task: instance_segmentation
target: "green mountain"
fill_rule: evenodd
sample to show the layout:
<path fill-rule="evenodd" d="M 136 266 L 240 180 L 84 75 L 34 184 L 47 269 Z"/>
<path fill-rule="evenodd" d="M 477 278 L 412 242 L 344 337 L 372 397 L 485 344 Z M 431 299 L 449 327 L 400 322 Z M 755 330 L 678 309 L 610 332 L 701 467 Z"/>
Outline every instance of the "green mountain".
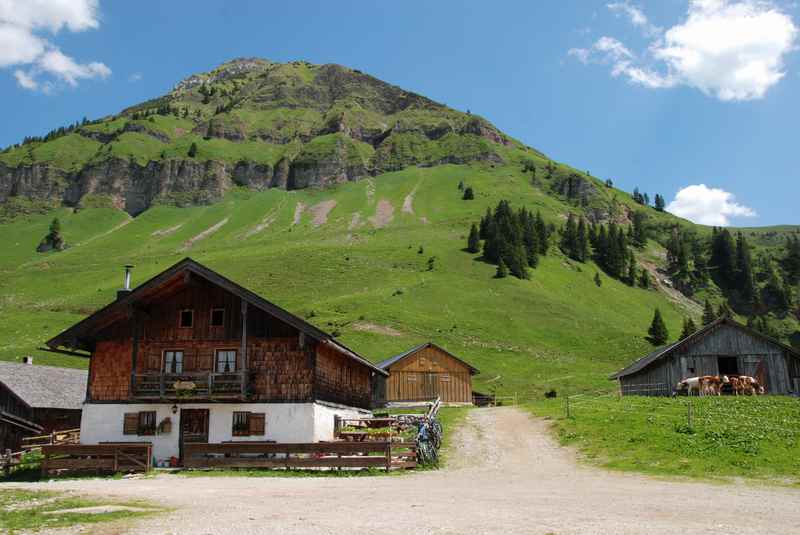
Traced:
<path fill-rule="evenodd" d="M 140 282 L 189 255 L 336 335 L 376 362 L 424 340 L 433 340 L 479 367 L 477 388 L 536 394 L 554 387 L 559 390 L 614 389 L 606 376 L 652 348 L 645 339 L 655 308 L 660 308 L 672 340 L 679 336 L 684 317 L 701 318 L 703 301 L 727 302 L 743 320 L 756 311 L 767 327 L 788 341 L 797 330 L 795 281 L 787 261 L 786 239 L 797 235 L 797 228 L 747 229 L 743 235 L 753 251 L 753 278 L 759 309 L 716 276 L 712 232 L 645 205 L 605 181 L 556 161 L 500 132 L 485 119 L 447 107 L 345 67 L 297 62 L 281 64 L 260 60 L 236 60 L 181 82 L 168 95 L 127 109 L 116 116 L 80 123 L 7 149 L 0 156 L 0 359 L 17 359 L 33 353 L 39 362 L 84 366 L 84 360 L 36 351 L 43 341 L 113 299 L 122 281 L 122 265 L 134 263 L 134 282 Z M 469 228 L 503 200 L 542 216 L 548 228 L 548 249 L 528 278 L 495 278 L 497 267 L 466 250 Z M 627 233 L 637 275 L 649 272 L 650 287 L 627 283 L 598 253 L 597 234 L 613 227 Z M 561 234 L 570 214 L 585 221 L 596 245 L 580 260 Z M 789 308 L 772 301 L 775 280 L 789 295 Z M 633 221 L 642 229 L 642 241 L 634 247 Z M 54 240 L 49 228 L 55 216 L 61 225 Z M 473 200 L 464 200 L 467 187 L 474 192 Z"/>

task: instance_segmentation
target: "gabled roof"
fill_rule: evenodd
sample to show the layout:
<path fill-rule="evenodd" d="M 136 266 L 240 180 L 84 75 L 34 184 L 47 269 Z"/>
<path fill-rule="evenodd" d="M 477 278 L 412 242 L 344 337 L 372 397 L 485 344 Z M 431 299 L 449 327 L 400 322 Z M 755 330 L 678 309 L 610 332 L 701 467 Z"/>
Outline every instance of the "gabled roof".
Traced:
<path fill-rule="evenodd" d="M 687 337 L 672 344 L 658 348 L 649 354 L 639 359 L 623 369 L 611 375 L 610 379 L 615 379 L 636 373 L 647 367 L 656 361 L 669 355 L 677 350 L 697 342 L 707 335 L 724 325 L 739 329 L 753 336 L 780 347 L 784 350 L 797 357 L 800 358 L 800 354 L 793 348 L 781 342 L 737 322 L 729 317 L 723 316 Z"/>
<path fill-rule="evenodd" d="M 387 375 L 385 371 L 377 367 L 365 358 L 337 341 L 330 335 L 302 319 L 192 259 L 187 257 L 134 289 L 128 294 L 114 301 L 45 343 L 53 349 L 62 346 L 77 349 L 89 349 L 82 343 L 81 338 L 91 338 L 91 333 L 110 317 L 126 314 L 128 310 L 149 293 L 165 285 L 182 274 L 190 273 L 198 276 L 242 299 L 251 305 L 277 318 L 321 343 L 328 345 L 338 352 L 383 375 Z"/>
<path fill-rule="evenodd" d="M 377 367 L 385 370 L 401 360 L 414 354 L 421 350 L 430 347 L 438 349 L 457 361 L 463 364 L 470 369 L 471 376 L 480 373 L 478 369 L 439 346 L 431 342 L 426 342 L 378 363 Z"/>
<path fill-rule="evenodd" d="M 81 409 L 86 393 L 86 387 L 88 374 L 86 370 L 36 365 L 24 363 L 0 362 L 0 382 L 10 390 L 20 399 L 30 407 L 37 408 Z"/>

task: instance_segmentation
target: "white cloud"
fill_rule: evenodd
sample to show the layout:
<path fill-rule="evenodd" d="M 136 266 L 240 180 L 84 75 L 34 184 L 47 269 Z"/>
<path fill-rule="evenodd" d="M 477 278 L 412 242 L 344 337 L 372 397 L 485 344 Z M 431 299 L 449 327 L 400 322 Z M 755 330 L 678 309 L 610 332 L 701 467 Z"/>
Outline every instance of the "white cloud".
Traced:
<path fill-rule="evenodd" d="M 607 8 L 613 12 L 627 16 L 632 25 L 640 29 L 645 36 L 649 37 L 657 35 L 661 33 L 662 29 L 655 25 L 651 24 L 648 18 L 640 8 L 627 2 L 615 2 L 607 4 Z"/>
<path fill-rule="evenodd" d="M 40 87 L 38 83 L 34 78 L 30 76 L 25 72 L 21 70 L 17 70 L 13 73 L 20 87 L 30 90 L 36 90 Z"/>
<path fill-rule="evenodd" d="M 791 17 L 772 3 L 765 0 L 690 0 L 686 19 L 653 39 L 645 52 L 636 55 L 613 37 L 603 36 L 589 49 L 572 49 L 568 53 L 586 64 L 593 61 L 612 64 L 612 76 L 625 76 L 630 82 L 650 88 L 669 88 L 683 85 L 696 88 L 723 101 L 733 101 L 759 99 L 784 76 L 784 57 L 796 48 L 798 30 Z M 625 12 L 636 26 L 650 25 L 644 13 L 627 3 L 608 4 L 609 9 Z M 572 50 L 584 51 L 580 55 Z"/>
<path fill-rule="evenodd" d="M 134 72 L 136 73 L 132 73 L 128 78 L 128 81 L 132 83 L 138 82 L 142 80 L 143 79 L 143 75 L 139 72 Z"/>
<path fill-rule="evenodd" d="M 756 217 L 756 212 L 750 208 L 736 202 L 733 194 L 719 188 L 710 188 L 703 184 L 688 186 L 678 191 L 674 199 L 666 208 L 668 212 L 700 224 L 718 226 L 729 226 L 731 217 Z"/>
<path fill-rule="evenodd" d="M 40 90 L 47 93 L 52 92 L 59 82 L 75 87 L 80 79 L 107 78 L 112 71 L 104 64 L 99 62 L 80 63 L 65 54 L 41 33 L 54 35 L 62 30 L 77 32 L 99 28 L 98 0 L 0 0 L 0 68 L 17 66 L 14 75 L 20 87 L 30 90 Z M 44 75 L 51 79 L 40 80 Z"/>

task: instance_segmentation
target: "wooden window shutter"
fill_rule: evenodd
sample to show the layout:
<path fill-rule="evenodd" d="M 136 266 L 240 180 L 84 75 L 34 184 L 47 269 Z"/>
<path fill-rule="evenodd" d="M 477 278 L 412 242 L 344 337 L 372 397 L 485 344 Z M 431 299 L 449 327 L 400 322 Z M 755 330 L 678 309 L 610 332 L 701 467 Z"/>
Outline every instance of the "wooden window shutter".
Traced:
<path fill-rule="evenodd" d="M 139 416 L 138 412 L 136 413 L 125 413 L 124 416 L 123 430 L 123 434 L 128 435 L 137 435 L 138 433 Z"/>
<path fill-rule="evenodd" d="M 261 436 L 265 435 L 265 413 L 249 413 L 249 423 L 250 435 Z"/>

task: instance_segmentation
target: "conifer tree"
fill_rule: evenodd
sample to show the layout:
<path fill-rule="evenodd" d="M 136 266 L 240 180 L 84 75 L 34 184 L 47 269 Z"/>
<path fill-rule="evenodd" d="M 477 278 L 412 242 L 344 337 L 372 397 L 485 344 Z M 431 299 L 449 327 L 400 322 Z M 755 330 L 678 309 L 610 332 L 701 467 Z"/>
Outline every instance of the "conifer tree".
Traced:
<path fill-rule="evenodd" d="M 647 270 L 643 268 L 641 271 L 639 279 L 639 286 L 644 289 L 649 289 L 651 285 L 650 276 Z"/>
<path fill-rule="evenodd" d="M 736 250 L 736 286 L 743 300 L 748 304 L 752 304 L 756 296 L 756 291 L 752 267 L 752 260 L 750 250 L 743 234 L 740 231 L 737 235 Z"/>
<path fill-rule="evenodd" d="M 710 266 L 716 273 L 717 282 L 724 288 L 729 289 L 735 285 L 736 265 L 736 255 L 734 242 L 730 232 L 726 229 L 719 230 L 715 229 L 712 236 Z"/>
<path fill-rule="evenodd" d="M 659 309 L 655 308 L 654 316 L 649 329 L 647 338 L 650 343 L 655 346 L 660 346 L 665 344 L 669 338 L 669 334 Z"/>
<path fill-rule="evenodd" d="M 702 319 L 704 326 L 708 325 L 714 322 L 717 318 L 710 301 L 706 300 L 704 304 L 704 309 Z"/>
<path fill-rule="evenodd" d="M 576 239 L 576 259 L 584 263 L 589 257 L 589 241 L 585 222 L 584 218 L 581 217 L 578 224 Z"/>
<path fill-rule="evenodd" d="M 631 241 L 634 246 L 641 248 L 645 246 L 647 241 L 645 226 L 645 217 L 644 213 L 640 211 L 636 211 L 633 215 L 632 226 L 632 232 Z"/>
<path fill-rule="evenodd" d="M 561 244 L 561 250 L 569 257 L 575 260 L 578 260 L 577 255 L 577 228 L 574 215 L 570 213 L 562 231 Z"/>
<path fill-rule="evenodd" d="M 630 255 L 627 277 L 626 282 L 631 286 L 635 285 L 637 281 L 637 268 L 636 261 L 634 255 Z"/>
<path fill-rule="evenodd" d="M 480 250 L 480 240 L 478 228 L 473 222 L 470 231 L 468 238 L 467 247 L 468 252 L 473 253 L 478 253 Z"/>
<path fill-rule="evenodd" d="M 188 151 L 188 156 L 192 158 L 196 156 L 198 148 L 197 149 L 197 145 L 194 141 L 190 146 L 189 150 Z"/>
<path fill-rule="evenodd" d="M 597 286 L 600 287 L 602 286 L 602 280 L 599 273 L 597 272 L 596 272 L 594 277 L 594 281 Z"/>
<path fill-rule="evenodd" d="M 800 283 L 800 239 L 796 236 L 791 236 L 787 238 L 784 257 L 780 260 L 785 274 L 786 283 L 793 286 Z"/>
<path fill-rule="evenodd" d="M 698 330 L 692 318 L 688 317 L 684 319 L 682 332 L 680 336 L 680 340 L 684 339 L 693 334 Z"/>
<path fill-rule="evenodd" d="M 489 226 L 492 221 L 492 216 L 491 209 L 487 207 L 486 213 L 480 222 L 479 231 L 479 238 L 485 240 L 488 236 Z"/>
<path fill-rule="evenodd" d="M 665 208 L 665 203 L 666 205 L 664 198 L 660 194 L 656 194 L 655 199 L 654 206 L 657 211 L 662 212 L 663 212 Z"/>
<path fill-rule="evenodd" d="M 472 187 L 471 186 L 467 186 L 464 190 L 463 195 L 463 200 L 474 200 L 474 192 Z"/>
<path fill-rule="evenodd" d="M 495 277 L 498 278 L 503 278 L 507 277 L 508 273 L 508 271 L 507 267 L 505 263 L 501 258 L 498 264 Z"/>

